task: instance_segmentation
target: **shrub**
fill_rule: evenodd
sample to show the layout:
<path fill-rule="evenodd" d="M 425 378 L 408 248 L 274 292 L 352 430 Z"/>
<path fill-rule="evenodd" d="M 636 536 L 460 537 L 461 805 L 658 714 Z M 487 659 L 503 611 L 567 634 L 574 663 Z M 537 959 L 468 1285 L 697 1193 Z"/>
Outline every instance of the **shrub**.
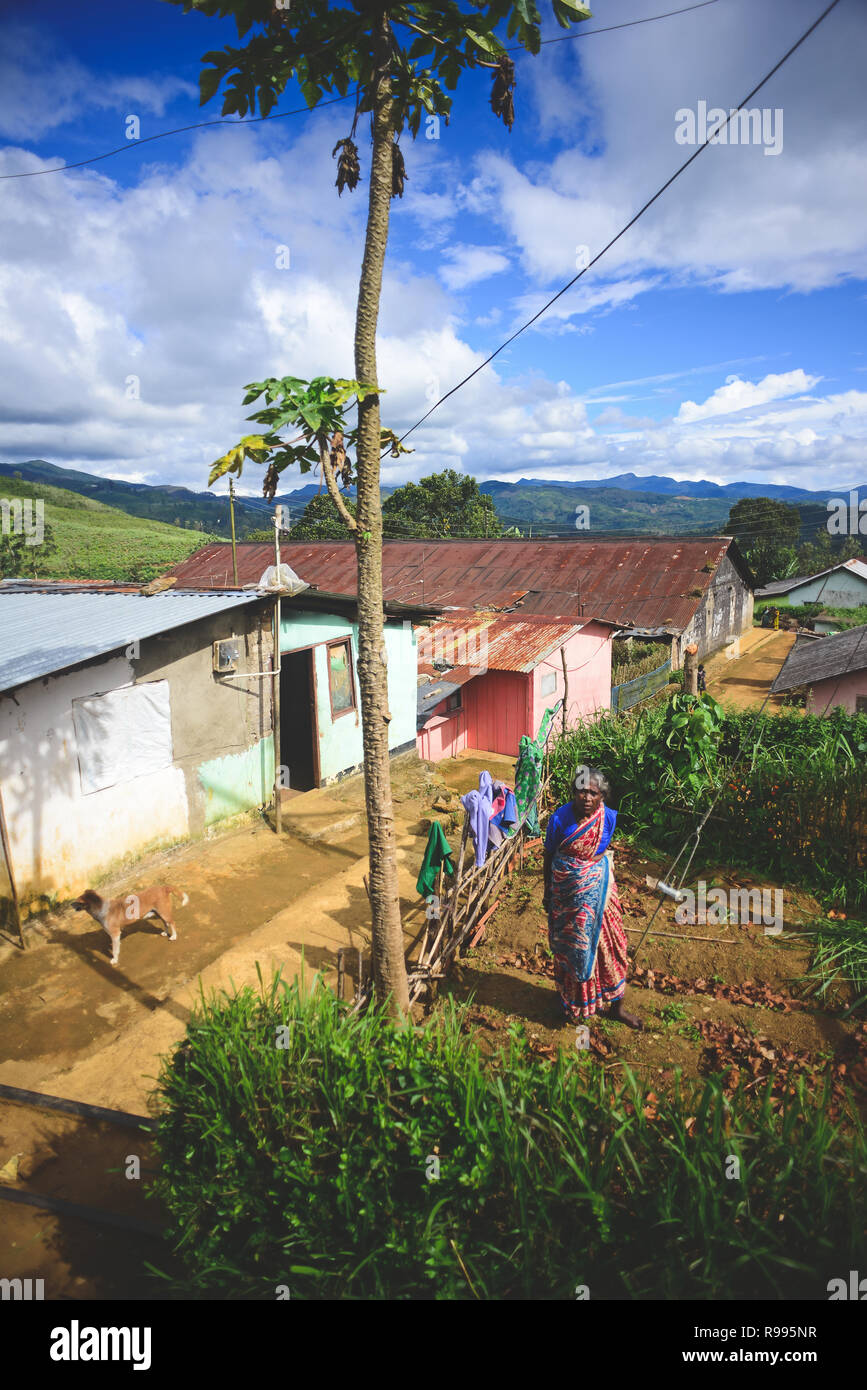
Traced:
<path fill-rule="evenodd" d="M 778 874 L 846 907 L 867 905 L 867 783 L 863 776 L 863 749 L 867 747 L 867 714 L 850 715 L 838 708 L 826 717 L 783 712 L 778 714 L 723 713 L 710 698 L 677 695 L 666 702 L 618 715 L 607 714 L 554 740 L 550 755 L 551 795 L 557 803 L 569 800 L 572 773 L 577 764 L 591 764 L 605 771 L 613 783 L 611 802 L 621 813 L 620 827 L 651 838 L 661 849 L 679 848 L 721 786 L 719 799 L 702 833 L 702 853 L 767 873 Z"/>
<path fill-rule="evenodd" d="M 614 1083 L 587 1053 L 564 1055 L 552 1064 L 534 1055 L 517 1024 L 500 1052 L 486 1060 L 468 1034 L 466 1010 L 450 1003 L 427 1028 L 396 1027 L 381 1010 L 347 1018 L 321 983 L 308 996 L 275 978 L 269 987 L 202 1001 L 184 1041 L 162 1065 L 156 1189 L 170 1215 L 173 1240 L 188 1272 L 175 1291 L 227 1298 L 275 1298 L 277 1286 L 288 1285 L 292 1298 L 573 1298 L 578 1285 L 587 1285 L 593 1298 L 824 1298 L 827 1279 L 854 1266 L 865 1154 L 862 1130 L 843 1133 L 801 1088 L 784 1102 L 741 1092 L 727 1100 L 718 1077 L 659 1102 L 631 1076 Z M 740 1180 L 725 1179 L 727 1155 L 740 1158 Z"/>

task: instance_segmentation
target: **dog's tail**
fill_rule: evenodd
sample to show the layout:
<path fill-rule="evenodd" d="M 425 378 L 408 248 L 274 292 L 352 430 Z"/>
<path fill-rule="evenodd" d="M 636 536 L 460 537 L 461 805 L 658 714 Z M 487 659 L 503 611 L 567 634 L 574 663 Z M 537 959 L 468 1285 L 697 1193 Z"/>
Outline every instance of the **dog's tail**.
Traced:
<path fill-rule="evenodd" d="M 189 896 L 186 891 L 170 886 L 169 889 L 170 894 L 176 896 L 181 895 L 181 906 L 186 906 L 189 902 Z"/>

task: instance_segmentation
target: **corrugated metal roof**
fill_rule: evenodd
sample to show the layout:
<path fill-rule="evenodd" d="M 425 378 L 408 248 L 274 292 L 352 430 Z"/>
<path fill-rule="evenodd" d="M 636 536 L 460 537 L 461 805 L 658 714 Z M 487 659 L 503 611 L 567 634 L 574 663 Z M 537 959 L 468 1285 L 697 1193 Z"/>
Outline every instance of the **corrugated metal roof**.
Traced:
<path fill-rule="evenodd" d="M 256 593 L 213 593 L 168 591 L 149 597 L 139 593 L 78 591 L 11 591 L 0 587 L 0 690 L 8 690 L 168 630 L 237 607 L 262 600 Z"/>
<path fill-rule="evenodd" d="M 436 707 L 444 700 L 460 688 L 460 684 L 444 679 L 440 679 L 418 687 L 417 704 L 418 727 L 421 728 Z"/>
<path fill-rule="evenodd" d="M 529 674 L 552 652 L 557 650 L 585 624 L 538 615 L 479 613 L 458 610 L 438 622 L 416 629 L 419 652 L 419 673 L 437 674 L 433 661 L 451 662 L 451 669 L 443 673 L 447 679 L 463 684 L 468 677 L 462 672 L 480 668 Z"/>
<path fill-rule="evenodd" d="M 811 686 L 822 680 L 840 677 L 849 672 L 867 669 L 867 624 L 836 634 L 814 639 L 798 639 L 771 686 L 771 692 L 783 692 L 805 685 Z"/>
<path fill-rule="evenodd" d="M 748 575 L 732 538 L 716 537 L 699 539 L 549 540 L 385 541 L 383 548 L 383 597 L 410 603 L 505 608 L 518 604 L 521 612 L 568 618 L 603 619 L 622 626 L 681 631 L 693 617 L 720 561 L 729 551 L 743 574 Z M 281 545 L 281 554 L 300 577 L 317 586 L 340 592 L 355 592 L 357 571 L 354 541 L 298 542 Z M 171 571 L 182 587 L 224 584 L 231 573 L 231 556 L 225 544 L 210 544 Z M 242 543 L 237 546 L 240 582 L 257 582 L 274 551 L 267 543 Z"/>
<path fill-rule="evenodd" d="M 867 562 L 856 558 L 845 561 L 812 575 L 795 577 L 779 581 L 773 581 L 761 588 L 756 590 L 756 597 L 760 598 L 788 592 L 798 587 L 843 569 L 848 570 L 863 580 L 867 581 Z"/>

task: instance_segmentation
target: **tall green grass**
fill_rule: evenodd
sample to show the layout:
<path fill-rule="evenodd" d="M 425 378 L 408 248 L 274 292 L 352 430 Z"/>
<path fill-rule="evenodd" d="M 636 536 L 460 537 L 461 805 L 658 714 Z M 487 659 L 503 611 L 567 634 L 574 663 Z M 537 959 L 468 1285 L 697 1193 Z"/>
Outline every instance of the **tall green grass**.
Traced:
<path fill-rule="evenodd" d="M 466 1030 L 465 1011 L 450 1003 L 427 1028 L 396 1027 L 381 1010 L 348 1017 L 321 983 L 308 994 L 275 978 L 268 987 L 205 1000 L 161 1075 L 157 1191 L 170 1215 L 173 1241 L 187 1272 L 174 1290 L 195 1296 L 270 1299 L 285 1285 L 293 1298 L 462 1299 L 571 1299 L 583 1284 L 594 1298 L 824 1298 L 827 1281 L 854 1266 L 865 1165 L 864 1135 L 856 1120 L 845 1133 L 829 1123 L 822 1105 L 799 1089 L 777 1113 L 770 1099 L 742 1093 L 727 1101 L 715 1079 L 653 1104 L 631 1074 L 616 1082 L 586 1054 L 571 1053 L 552 1064 L 532 1055 L 521 1029 L 514 1027 L 499 1054 L 485 1059 Z M 740 1159 L 740 1179 L 725 1178 L 729 1155 Z"/>

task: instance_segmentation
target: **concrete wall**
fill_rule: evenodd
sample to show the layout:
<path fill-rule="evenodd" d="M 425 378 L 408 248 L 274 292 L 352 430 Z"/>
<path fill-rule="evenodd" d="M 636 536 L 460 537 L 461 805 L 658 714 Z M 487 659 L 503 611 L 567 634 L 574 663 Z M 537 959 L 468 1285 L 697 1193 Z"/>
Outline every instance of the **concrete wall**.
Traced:
<path fill-rule="evenodd" d="M 270 603 L 252 604 L 157 636 L 141 643 L 141 657 L 135 664 L 135 681 L 167 679 L 170 684 L 175 765 L 183 771 L 189 808 L 189 833 L 196 834 L 219 821 L 268 802 L 274 782 L 271 680 L 258 675 L 269 671 L 273 646 Z M 213 672 L 212 642 L 231 636 L 242 637 L 239 670 L 258 673 L 255 677 L 221 676 Z"/>
<path fill-rule="evenodd" d="M 313 647 L 320 771 L 320 786 L 363 765 L 363 746 L 357 662 L 358 650 L 358 625 L 350 619 L 333 614 L 302 610 L 287 604 L 281 608 L 281 653 Z M 417 684 L 417 648 L 411 625 L 387 620 L 385 630 L 388 671 L 389 706 L 392 717 L 389 727 L 389 749 L 395 751 L 412 747 L 416 740 Z M 327 642 L 349 637 L 351 645 L 357 707 L 354 713 L 332 719 L 329 687 Z"/>
<path fill-rule="evenodd" d="M 842 705 L 849 713 L 857 713 L 856 702 L 859 697 L 867 701 L 867 669 L 849 672 L 839 678 L 831 678 L 818 682 L 809 689 L 806 708 L 808 712 L 821 716 L 829 712 L 838 705 Z"/>
<path fill-rule="evenodd" d="M 612 652 L 611 629 L 600 625 L 589 624 L 564 645 L 568 680 L 567 726 L 573 727 L 610 708 Z M 530 735 L 535 736 L 546 709 L 553 706 L 565 693 L 562 658 L 559 650 L 535 668 L 533 676 Z M 544 675 L 557 677 L 554 693 L 541 694 Z"/>
<path fill-rule="evenodd" d="M 417 749 L 419 757 L 426 761 L 436 762 L 446 757 L 453 757 L 468 747 L 466 710 L 462 709 L 446 714 L 444 710 L 445 702 L 437 708 L 439 713 L 432 715 L 417 735 Z"/>
<path fill-rule="evenodd" d="M 682 665 L 684 648 L 690 643 L 697 642 L 699 659 L 719 650 L 736 636 L 750 628 L 753 620 L 753 592 L 744 581 L 734 564 L 726 554 L 718 565 L 699 608 L 682 635 L 676 653 L 676 665 Z"/>
<path fill-rule="evenodd" d="M 0 696 L 0 774 L 17 883 L 23 902 L 38 896 L 73 897 L 121 861 L 198 832 L 218 820 L 266 801 L 273 778 L 273 754 L 270 736 L 270 681 L 228 680 L 212 674 L 212 641 L 233 635 L 243 636 L 242 669 L 265 669 L 269 653 L 268 633 L 258 631 L 261 612 L 267 625 L 269 607 L 250 605 L 140 642 L 138 657 L 115 655 L 20 687 L 11 695 Z M 161 679 L 169 683 L 173 765 L 88 794 L 82 792 L 72 700 Z"/>
<path fill-rule="evenodd" d="M 867 603 L 867 582 L 851 570 L 841 569 L 823 576 L 809 579 L 784 595 L 769 600 L 779 606 L 821 602 L 825 608 L 853 608 Z"/>

